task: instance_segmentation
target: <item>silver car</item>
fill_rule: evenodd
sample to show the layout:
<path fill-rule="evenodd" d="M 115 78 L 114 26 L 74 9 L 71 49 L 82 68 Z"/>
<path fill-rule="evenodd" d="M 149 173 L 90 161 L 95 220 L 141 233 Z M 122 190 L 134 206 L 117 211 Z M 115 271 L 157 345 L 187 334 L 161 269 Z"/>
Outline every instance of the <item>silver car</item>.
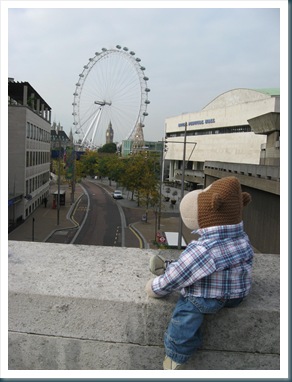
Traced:
<path fill-rule="evenodd" d="M 115 190 L 113 194 L 113 198 L 116 199 L 123 199 L 122 191 L 118 190 Z"/>

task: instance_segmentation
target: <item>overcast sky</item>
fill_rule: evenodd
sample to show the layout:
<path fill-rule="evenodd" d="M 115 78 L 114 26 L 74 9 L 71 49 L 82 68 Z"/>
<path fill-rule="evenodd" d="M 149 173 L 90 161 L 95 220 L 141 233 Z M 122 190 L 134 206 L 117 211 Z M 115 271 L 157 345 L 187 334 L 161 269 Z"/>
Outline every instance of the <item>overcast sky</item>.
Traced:
<path fill-rule="evenodd" d="M 25 8 L 8 10 L 8 75 L 18 81 L 28 81 L 52 108 L 52 121 L 60 122 L 67 134 L 73 125 L 72 106 L 75 85 L 84 66 L 95 53 L 104 47 L 112 48 L 119 44 L 133 50 L 146 68 L 145 73 L 149 78 L 148 85 L 151 90 L 148 97 L 151 102 L 148 108 L 149 115 L 145 120 L 144 136 L 146 140 L 160 140 L 164 135 L 164 124 L 165 118 L 187 112 L 199 111 L 216 97 L 224 92 L 236 88 L 271 88 L 280 87 L 280 9 L 254 8 L 195 8 L 195 2 L 189 2 L 190 8 L 167 9 L 167 1 L 164 8 L 140 8 L 118 9 L 114 8 L 102 9 L 98 8 L 62 9 L 33 9 Z M 64 2 L 64 6 L 70 6 L 70 2 Z M 50 2 L 52 7 L 59 2 Z M 230 2 L 231 7 L 237 2 Z"/>

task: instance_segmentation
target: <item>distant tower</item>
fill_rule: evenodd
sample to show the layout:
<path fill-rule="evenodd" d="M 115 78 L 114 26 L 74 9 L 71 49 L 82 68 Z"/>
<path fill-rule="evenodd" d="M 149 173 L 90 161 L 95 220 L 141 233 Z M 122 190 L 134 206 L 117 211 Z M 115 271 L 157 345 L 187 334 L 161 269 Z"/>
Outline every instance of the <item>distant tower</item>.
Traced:
<path fill-rule="evenodd" d="M 135 128 L 130 138 L 133 142 L 132 147 L 132 152 L 135 153 L 139 151 L 141 151 L 144 146 L 144 138 L 143 129 L 143 125 L 142 123 L 138 123 Z"/>
<path fill-rule="evenodd" d="M 108 128 L 106 131 L 106 144 L 113 143 L 113 139 L 114 133 L 112 128 L 112 124 L 110 120 L 110 122 Z"/>
<path fill-rule="evenodd" d="M 69 138 L 70 144 L 73 144 L 74 142 L 72 130 L 72 127 L 70 130 Z"/>

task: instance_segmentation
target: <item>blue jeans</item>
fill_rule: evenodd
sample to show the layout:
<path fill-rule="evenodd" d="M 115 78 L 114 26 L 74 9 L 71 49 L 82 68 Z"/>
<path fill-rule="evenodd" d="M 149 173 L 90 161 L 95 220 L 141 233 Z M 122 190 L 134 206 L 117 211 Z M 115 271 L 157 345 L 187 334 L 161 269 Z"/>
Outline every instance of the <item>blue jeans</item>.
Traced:
<path fill-rule="evenodd" d="M 210 298 L 194 297 L 186 297 L 181 296 L 178 301 L 173 312 L 172 317 L 164 337 L 164 343 L 166 355 L 176 362 L 180 364 L 186 363 L 194 352 L 201 346 L 202 340 L 201 326 L 205 314 L 212 314 L 216 313 L 224 307 L 234 307 L 240 304 L 243 298 L 232 299 L 228 300 L 222 300 Z"/>

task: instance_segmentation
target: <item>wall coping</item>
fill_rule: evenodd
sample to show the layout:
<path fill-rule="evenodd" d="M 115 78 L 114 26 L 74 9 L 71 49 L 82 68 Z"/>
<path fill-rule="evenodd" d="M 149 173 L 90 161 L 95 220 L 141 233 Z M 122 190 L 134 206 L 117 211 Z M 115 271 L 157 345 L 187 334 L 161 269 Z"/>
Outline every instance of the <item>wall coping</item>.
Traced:
<path fill-rule="evenodd" d="M 82 346 L 89 341 L 104 346 L 112 346 L 116 349 L 122 348 L 123 357 L 134 347 L 158 352 L 160 356 L 149 365 L 150 358 L 141 357 L 134 362 L 134 356 L 117 364 L 108 357 L 106 366 L 100 359 L 95 359 L 95 368 L 125 368 L 144 369 L 159 368 L 163 354 L 163 335 L 178 295 L 174 294 L 162 299 L 150 299 L 145 292 L 145 283 L 153 276 L 148 269 L 149 257 L 158 250 L 146 249 L 86 246 L 82 245 L 9 241 L 9 324 L 10 342 L 9 360 L 11 369 L 39 367 L 32 351 L 28 352 L 29 341 L 38 341 L 42 338 L 64 347 L 61 343 L 68 341 L 82 342 Z M 229 363 L 229 367 L 233 367 L 237 358 L 239 368 L 279 368 L 280 339 L 279 326 L 280 287 L 279 268 L 279 255 L 255 254 L 252 293 L 237 309 L 223 309 L 216 317 L 212 316 L 206 318 L 204 325 L 203 359 L 207 360 L 212 354 L 233 356 L 233 362 Z M 166 250 L 161 253 L 168 258 L 177 258 L 180 252 L 176 250 Z M 71 368 L 63 359 L 55 364 L 55 368 Z M 39 361 L 40 352 L 47 352 L 44 339 L 36 357 Z M 188 368 L 197 369 L 196 360 L 198 354 Z M 213 360 L 213 367 L 218 367 Z M 257 360 L 260 354 L 262 361 Z M 43 367 L 50 368 L 46 363 Z"/>

